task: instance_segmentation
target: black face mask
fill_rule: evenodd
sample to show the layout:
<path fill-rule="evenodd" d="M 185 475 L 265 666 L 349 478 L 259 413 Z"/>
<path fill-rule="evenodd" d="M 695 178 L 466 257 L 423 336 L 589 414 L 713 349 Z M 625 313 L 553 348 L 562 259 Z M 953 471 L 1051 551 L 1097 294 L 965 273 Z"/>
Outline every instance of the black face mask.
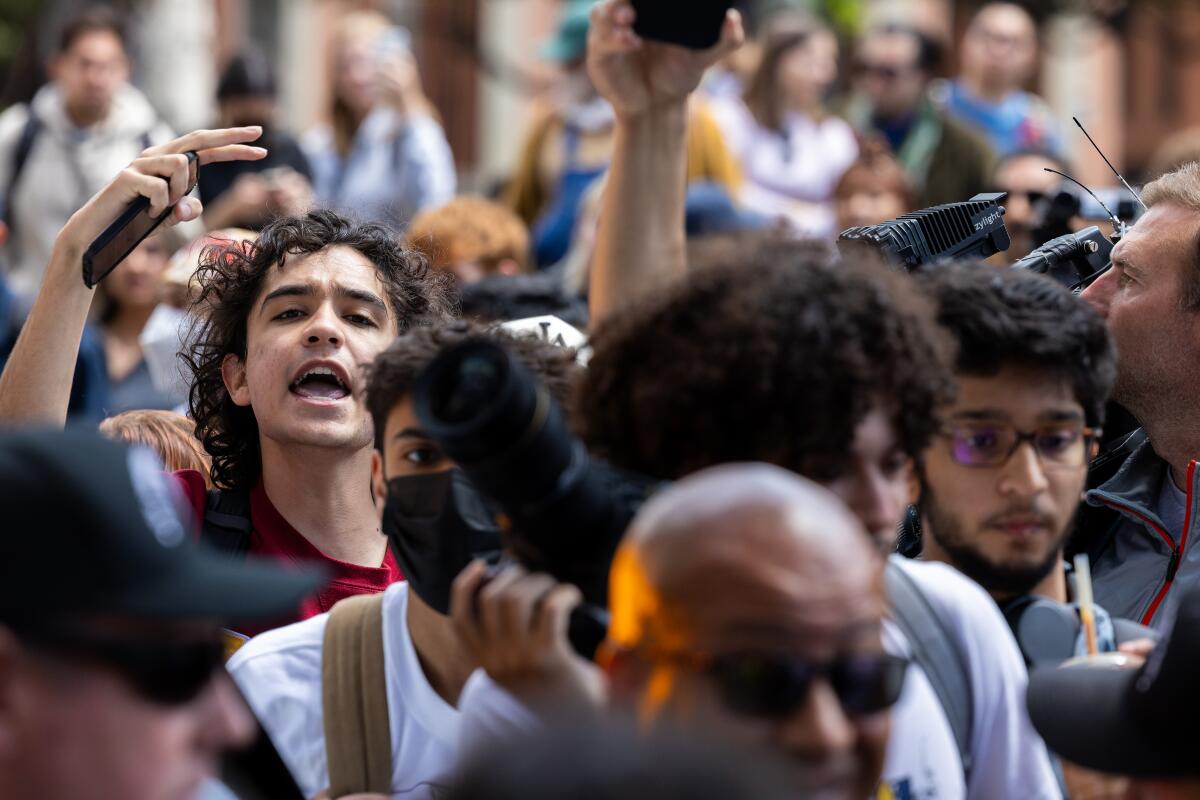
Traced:
<path fill-rule="evenodd" d="M 475 490 L 461 470 L 453 469 L 436 473 L 395 478 L 388 481 L 388 493 L 382 528 L 388 536 L 399 564 L 410 587 L 422 600 L 438 613 L 448 616 L 452 581 L 475 558 L 501 550 L 501 531 L 496 524 L 493 505 Z"/>

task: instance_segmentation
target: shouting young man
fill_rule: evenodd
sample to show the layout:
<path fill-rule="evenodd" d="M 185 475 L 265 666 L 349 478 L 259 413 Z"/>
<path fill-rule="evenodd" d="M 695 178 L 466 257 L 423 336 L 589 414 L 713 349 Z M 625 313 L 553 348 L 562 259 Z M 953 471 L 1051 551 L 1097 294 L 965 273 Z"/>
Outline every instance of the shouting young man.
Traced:
<path fill-rule="evenodd" d="M 402 576 L 378 522 L 382 500 L 371 492 L 372 424 L 364 403 L 360 371 L 401 332 L 446 310 L 445 279 L 427 275 L 421 261 L 405 251 L 385 229 L 356 225 L 328 211 L 272 222 L 251 247 L 231 246 L 209 251 L 201 269 L 197 335 L 187 356 L 193 375 L 191 415 L 212 458 L 216 492 L 206 493 L 199 474 L 179 473 L 178 480 L 204 524 L 204 535 L 226 551 L 267 555 L 286 561 L 323 562 L 332 578 L 325 589 L 305 602 L 301 617 L 320 613 L 347 595 L 380 591 Z M 248 145 L 262 133 L 259 127 L 193 133 L 146 151 L 76 213 L 59 233 L 40 293 L 0 383 L 0 421 L 63 424 L 76 352 L 93 293 L 80 279 L 81 256 L 92 241 L 135 199 L 149 198 L 152 215 L 174 208 L 168 223 L 197 218 L 201 204 L 185 195 L 190 175 L 186 152 L 197 151 L 199 166 L 216 161 L 262 158 L 267 151 Z"/>

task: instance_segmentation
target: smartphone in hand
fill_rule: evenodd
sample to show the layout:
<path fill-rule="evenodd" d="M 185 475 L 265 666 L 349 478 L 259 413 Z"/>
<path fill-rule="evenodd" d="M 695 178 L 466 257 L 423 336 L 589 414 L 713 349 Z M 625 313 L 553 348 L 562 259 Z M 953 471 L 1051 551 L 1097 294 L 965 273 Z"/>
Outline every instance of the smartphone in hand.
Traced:
<path fill-rule="evenodd" d="M 173 205 L 157 216 L 152 216 L 149 210 L 150 200 L 145 197 L 139 197 L 111 224 L 93 241 L 83 255 L 83 281 L 88 288 L 93 288 L 110 273 L 148 236 L 172 213 Z M 196 186 L 198 165 L 196 152 L 188 152 L 187 156 L 189 163 L 189 178 L 187 194 Z"/>
<path fill-rule="evenodd" d="M 727 12 L 734 4 L 734 0 L 656 0 L 631 0 L 636 14 L 634 30 L 641 38 L 683 46 L 691 49 L 702 50 L 710 48 L 718 43 Z"/>

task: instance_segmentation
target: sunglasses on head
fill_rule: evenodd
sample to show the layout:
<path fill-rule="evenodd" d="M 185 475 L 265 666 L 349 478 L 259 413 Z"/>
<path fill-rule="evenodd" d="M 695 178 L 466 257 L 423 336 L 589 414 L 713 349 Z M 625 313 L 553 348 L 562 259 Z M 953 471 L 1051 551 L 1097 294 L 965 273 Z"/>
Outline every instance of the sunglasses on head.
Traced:
<path fill-rule="evenodd" d="M 140 695 L 147 700 L 164 705 L 181 705 L 192 701 L 203 692 L 225 661 L 224 643 L 215 634 L 212 639 L 128 639 L 95 635 L 88 632 L 39 627 L 30 631 L 21 630 L 21 638 L 36 647 L 64 656 L 99 665 L 116 673 Z"/>
<path fill-rule="evenodd" d="M 744 652 L 720 655 L 687 655 L 682 659 L 713 680 L 724 703 L 730 710 L 741 715 L 765 719 L 785 719 L 804 703 L 815 680 L 822 676 L 829 681 L 843 709 L 851 715 L 864 716 L 879 713 L 894 705 L 900 696 L 909 662 L 904 658 L 884 653 L 859 653 L 844 655 L 825 663 L 817 663 L 785 654 Z"/>

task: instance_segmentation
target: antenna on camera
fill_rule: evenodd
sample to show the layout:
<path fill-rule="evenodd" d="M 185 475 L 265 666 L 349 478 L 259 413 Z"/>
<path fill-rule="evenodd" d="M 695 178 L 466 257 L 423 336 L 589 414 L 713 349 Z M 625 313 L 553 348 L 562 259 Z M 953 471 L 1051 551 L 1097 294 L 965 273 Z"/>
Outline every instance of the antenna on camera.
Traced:
<path fill-rule="evenodd" d="M 1042 168 L 1047 172 L 1055 174 L 1070 181 L 1080 187 L 1092 197 L 1108 215 L 1110 220 L 1114 226 L 1114 230 L 1122 231 L 1126 228 L 1126 224 L 1116 216 L 1108 206 L 1091 190 L 1081 182 L 1069 175 L 1063 172 L 1053 168 Z"/>
<path fill-rule="evenodd" d="M 1073 116 L 1072 119 L 1107 165 L 1122 184 L 1138 202 L 1142 206 L 1143 210 L 1148 210 L 1139 193 L 1135 191 L 1131 185 L 1126 180 L 1105 155 L 1094 140 L 1086 130 L 1078 118 Z"/>

